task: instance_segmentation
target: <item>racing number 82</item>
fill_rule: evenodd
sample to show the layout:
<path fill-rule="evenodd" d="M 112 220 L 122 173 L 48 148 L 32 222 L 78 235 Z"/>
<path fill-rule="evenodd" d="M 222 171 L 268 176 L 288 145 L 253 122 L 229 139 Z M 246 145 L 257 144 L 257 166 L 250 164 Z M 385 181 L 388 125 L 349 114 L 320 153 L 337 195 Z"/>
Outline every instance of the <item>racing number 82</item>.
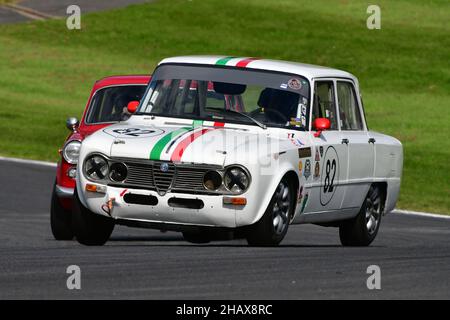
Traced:
<path fill-rule="evenodd" d="M 334 159 L 330 162 L 329 158 L 326 163 L 326 175 L 324 181 L 324 193 L 331 192 L 333 192 L 334 188 L 334 182 L 336 171 L 336 159 Z M 330 174 L 333 170 L 331 180 L 330 178 Z"/>

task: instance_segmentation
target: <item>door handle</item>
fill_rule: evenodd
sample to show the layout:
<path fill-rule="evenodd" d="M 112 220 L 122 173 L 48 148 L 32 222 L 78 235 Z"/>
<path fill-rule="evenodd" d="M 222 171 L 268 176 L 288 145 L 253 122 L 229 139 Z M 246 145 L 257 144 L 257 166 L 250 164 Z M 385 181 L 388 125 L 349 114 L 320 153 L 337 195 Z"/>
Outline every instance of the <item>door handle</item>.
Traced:
<path fill-rule="evenodd" d="M 343 138 L 341 142 L 343 144 L 347 144 L 348 146 L 349 140 L 350 139 L 344 138 Z"/>
<path fill-rule="evenodd" d="M 375 138 L 370 138 L 368 141 L 368 143 L 373 143 L 373 145 L 376 141 Z"/>

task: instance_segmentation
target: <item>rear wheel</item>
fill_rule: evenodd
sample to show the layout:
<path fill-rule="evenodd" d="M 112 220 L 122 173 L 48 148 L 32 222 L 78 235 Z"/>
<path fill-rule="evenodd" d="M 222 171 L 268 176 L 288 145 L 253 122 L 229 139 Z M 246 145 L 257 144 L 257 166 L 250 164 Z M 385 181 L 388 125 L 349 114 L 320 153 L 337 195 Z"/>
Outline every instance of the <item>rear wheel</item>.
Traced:
<path fill-rule="evenodd" d="M 53 235 L 56 240 L 72 240 L 74 236 L 71 223 L 71 211 L 67 210 L 61 205 L 60 200 L 56 193 L 56 182 L 55 182 L 52 193 L 50 215 L 50 220 L 51 230 Z"/>
<path fill-rule="evenodd" d="M 102 245 L 106 243 L 110 236 L 114 228 L 114 220 L 110 218 L 94 213 L 85 207 L 81 202 L 78 196 L 77 190 L 75 188 L 74 195 L 74 201 L 72 223 L 75 236 L 79 243 L 86 245 Z"/>
<path fill-rule="evenodd" d="M 256 246 L 277 246 L 283 239 L 287 232 L 291 218 L 293 214 L 295 197 L 294 189 L 287 178 L 283 178 L 280 182 L 262 218 L 255 224 L 249 227 L 249 230 L 246 238 L 249 245 Z"/>
<path fill-rule="evenodd" d="M 380 188 L 373 184 L 370 188 L 358 215 L 354 218 L 343 222 L 339 229 L 340 240 L 343 246 L 368 246 L 375 238 L 378 232 L 380 226 L 383 210 L 384 196 Z"/>

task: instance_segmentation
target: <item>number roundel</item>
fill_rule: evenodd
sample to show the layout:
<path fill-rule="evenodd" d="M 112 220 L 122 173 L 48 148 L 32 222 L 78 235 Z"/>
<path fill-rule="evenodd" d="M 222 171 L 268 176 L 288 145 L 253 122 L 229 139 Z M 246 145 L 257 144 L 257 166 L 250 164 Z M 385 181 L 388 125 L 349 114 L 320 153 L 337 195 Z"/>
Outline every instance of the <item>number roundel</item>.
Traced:
<path fill-rule="evenodd" d="M 337 182 L 339 178 L 339 161 L 337 153 L 334 147 L 329 146 L 326 150 L 323 159 L 321 178 L 320 199 L 321 205 L 324 206 L 328 204 L 333 197 L 337 187 Z"/>
<path fill-rule="evenodd" d="M 152 128 L 133 127 L 117 128 L 111 127 L 113 128 L 108 128 L 104 129 L 105 132 L 114 136 L 118 138 L 141 138 L 156 136 L 160 135 L 165 132 L 164 131 L 160 129 Z"/>

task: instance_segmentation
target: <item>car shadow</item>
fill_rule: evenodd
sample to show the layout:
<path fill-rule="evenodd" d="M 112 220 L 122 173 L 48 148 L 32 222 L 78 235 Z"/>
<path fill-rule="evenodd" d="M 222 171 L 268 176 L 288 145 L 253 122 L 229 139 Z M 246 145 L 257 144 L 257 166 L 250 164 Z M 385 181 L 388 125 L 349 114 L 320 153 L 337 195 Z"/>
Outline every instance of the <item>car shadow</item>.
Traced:
<path fill-rule="evenodd" d="M 114 236 L 110 238 L 107 244 L 111 242 L 113 247 L 178 247 L 221 248 L 227 248 L 225 247 L 236 248 L 242 247 L 249 248 L 274 249 L 275 248 L 343 248 L 348 249 L 357 248 L 361 249 L 363 247 L 344 247 L 339 244 L 290 244 L 292 243 L 285 244 L 281 243 L 278 247 L 250 247 L 245 241 L 240 239 L 230 240 L 230 243 L 222 241 L 213 242 L 202 244 L 197 244 L 186 242 L 182 236 L 173 235 L 175 236 Z M 364 248 L 384 248 L 387 246 L 377 245 L 373 245 Z M 243 241 L 240 243 L 236 243 L 236 241 Z M 135 242 L 141 242 L 139 243 L 133 243 Z M 120 244 L 121 242 L 125 244 Z"/>

